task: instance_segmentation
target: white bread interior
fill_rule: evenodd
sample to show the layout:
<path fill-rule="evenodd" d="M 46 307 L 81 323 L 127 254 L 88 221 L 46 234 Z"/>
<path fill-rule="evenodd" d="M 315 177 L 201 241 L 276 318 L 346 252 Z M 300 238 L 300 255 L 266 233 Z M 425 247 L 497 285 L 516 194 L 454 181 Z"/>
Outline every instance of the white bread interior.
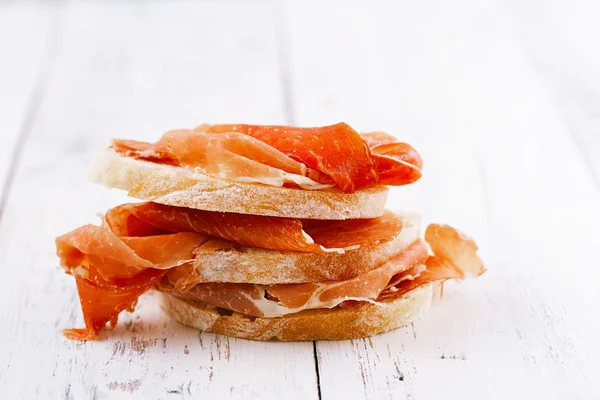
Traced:
<path fill-rule="evenodd" d="M 237 313 L 229 313 L 202 302 L 185 300 L 162 292 L 162 308 L 177 321 L 205 332 L 212 332 L 240 338 L 264 341 L 272 340 L 291 341 L 322 340 L 345 340 L 371 336 L 404 326 L 418 319 L 429 309 L 434 292 L 434 284 L 427 284 L 397 298 L 387 299 L 376 304 L 364 303 L 347 308 L 337 307 L 330 309 L 320 309 L 308 310 L 276 318 L 256 318 Z"/>
<path fill-rule="evenodd" d="M 168 205 L 213 211 L 295 218 L 341 220 L 345 219 L 374 218 L 383 215 L 388 192 L 387 186 L 379 186 L 351 193 L 328 190 L 307 190 L 269 186 L 261 184 L 231 181 L 209 176 L 194 170 L 140 160 L 120 155 L 113 150 L 105 149 L 95 159 L 89 173 L 91 180 L 113 188 L 128 190 L 131 197 Z"/>
<path fill-rule="evenodd" d="M 402 220 L 402 229 L 398 235 L 388 242 L 348 251 L 342 254 L 332 253 L 319 253 L 285 252 L 256 248 L 243 247 L 236 249 L 201 251 L 196 258 L 195 265 L 203 282 L 224 282 L 270 284 L 317 282 L 332 280 L 347 280 L 368 272 L 378 267 L 389 259 L 402 251 L 418 238 L 420 227 L 420 216 L 415 213 L 401 214 Z"/>

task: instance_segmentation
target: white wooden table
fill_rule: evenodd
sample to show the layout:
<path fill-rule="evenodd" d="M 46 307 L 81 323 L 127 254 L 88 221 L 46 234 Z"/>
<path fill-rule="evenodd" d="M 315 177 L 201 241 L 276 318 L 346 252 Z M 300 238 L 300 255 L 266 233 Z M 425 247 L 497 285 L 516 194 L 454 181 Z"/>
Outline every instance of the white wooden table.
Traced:
<path fill-rule="evenodd" d="M 127 397 L 153 399 L 263 398 L 334 399 L 598 398 L 600 394 L 599 256 L 600 252 L 600 3 L 490 0 L 371 2 L 365 0 L 334 3 L 233 1 L 2 2 L 0 7 L 0 398 L 103 399 Z M 425 177 L 417 184 L 393 191 L 390 208 L 417 210 L 432 220 L 454 224 L 477 238 L 489 270 L 481 279 L 463 284 L 447 283 L 443 301 L 436 303 L 428 315 L 409 327 L 366 340 L 306 343 L 259 343 L 199 333 L 170 321 L 157 309 L 152 293 L 143 297 L 135 314 L 122 316 L 120 326 L 103 340 L 82 344 L 64 340 L 61 328 L 83 325 L 73 279 L 57 271 L 53 237 L 94 219 L 95 214 L 126 200 L 123 194 L 86 183 L 85 170 L 95 152 L 105 147 L 113 136 L 152 140 L 168 129 L 208 122 L 236 122 L 317 125 L 345 121 L 362 130 L 386 130 L 413 144 L 424 155 Z"/>

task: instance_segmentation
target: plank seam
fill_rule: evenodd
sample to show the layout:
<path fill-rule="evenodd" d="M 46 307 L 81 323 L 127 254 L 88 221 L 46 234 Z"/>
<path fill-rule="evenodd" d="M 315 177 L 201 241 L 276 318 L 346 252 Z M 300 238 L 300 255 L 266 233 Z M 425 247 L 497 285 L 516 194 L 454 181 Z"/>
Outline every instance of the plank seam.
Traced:
<path fill-rule="evenodd" d="M 321 400 L 322 396 L 320 384 L 321 380 L 320 379 L 319 365 L 317 351 L 317 342 L 313 340 L 313 353 L 315 364 L 315 370 L 317 382 L 318 399 Z"/>

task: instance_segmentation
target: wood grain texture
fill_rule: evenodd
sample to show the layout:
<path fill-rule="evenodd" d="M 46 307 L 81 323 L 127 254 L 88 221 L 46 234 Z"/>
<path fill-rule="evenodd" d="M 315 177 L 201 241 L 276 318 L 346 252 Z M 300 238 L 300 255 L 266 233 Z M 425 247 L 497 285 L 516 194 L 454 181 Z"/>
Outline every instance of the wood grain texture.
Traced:
<path fill-rule="evenodd" d="M 49 77 L 42 65 L 50 68 L 53 62 L 53 51 L 56 40 L 57 20 L 58 12 L 54 7 L 20 6 L 13 3 L 0 3 L 0 111 L 0 123 L 2 143 L 0 147 L 0 199 L 3 197 L 3 190 L 9 179 L 10 171 L 14 169 L 13 156 L 18 154 L 31 128 L 30 121 L 35 119 L 43 89 Z M 0 201 L 0 212 L 2 206 Z"/>
<path fill-rule="evenodd" d="M 597 116 L 599 63 L 594 48 L 599 34 L 595 2 L 438 1 L 400 2 L 355 0 L 340 2 L 102 2 L 0 3 L 0 191 L 11 174 L 0 219 L 0 392 L 3 398 L 148 398 L 155 399 L 254 398 L 351 399 L 594 398 L 600 390 L 600 358 L 597 280 L 600 251 L 595 227 L 600 224 Z M 56 270 L 53 237 L 85 223 L 97 212 L 127 200 L 123 193 L 87 184 L 84 172 L 92 156 L 114 136 L 152 140 L 168 129 L 212 122 L 326 124 L 343 120 L 362 130 L 386 130 L 415 145 L 425 160 L 425 175 L 420 183 L 392 191 L 388 207 L 421 212 L 430 222 L 448 222 L 475 237 L 490 270 L 481 279 L 463 284 L 448 283 L 428 315 L 407 328 L 365 340 L 315 343 L 316 371 L 312 344 L 258 343 L 199 333 L 170 321 L 158 310 L 153 294 L 144 295 L 134 315 L 124 315 L 119 326 L 100 341 L 83 344 L 66 341 L 60 333 L 61 328 L 83 325 L 73 280 Z"/>
<path fill-rule="evenodd" d="M 293 100 L 296 120 L 303 126 L 341 119 L 362 129 L 385 129 L 414 144 L 426 160 L 423 180 L 412 187 L 396 189 L 390 199 L 391 206 L 420 211 L 430 220 L 449 222 L 477 238 L 490 271 L 478 281 L 461 284 L 447 283 L 443 298 L 427 317 L 408 328 L 365 340 L 317 344 L 322 398 L 484 398 L 586 398 L 600 387 L 594 377 L 600 369 L 600 350 L 594 339 L 600 334 L 600 323 L 594 315 L 600 297 L 594 288 L 599 275 L 593 261 L 600 255 L 594 228 L 600 221 L 600 196 L 592 178 L 570 136 L 544 81 L 533 68 L 505 9 L 493 3 L 468 1 L 451 4 L 432 0 L 418 5 L 354 2 L 341 9 L 288 2 L 285 14 L 290 31 Z M 329 30 L 332 20 L 337 20 L 336 31 Z"/>
<path fill-rule="evenodd" d="M 94 214 L 126 200 L 123 193 L 87 184 L 84 173 L 94 153 L 108 145 L 111 136 L 154 138 L 170 128 L 194 126 L 205 121 L 283 122 L 277 53 L 270 9 L 265 4 L 199 3 L 73 3 L 64 9 L 63 30 L 54 70 L 19 163 L 0 226 L 0 392 L 3 398 L 121 398 L 126 395 L 138 398 L 250 398 L 279 397 L 309 399 L 318 397 L 312 344 L 266 344 L 201 334 L 170 321 L 157 307 L 151 294 L 141 299 L 135 315 L 122 316 L 119 326 L 100 341 L 81 344 L 69 341 L 61 336 L 61 328 L 83 325 L 73 279 L 56 270 L 53 237 L 94 219 Z"/>
<path fill-rule="evenodd" d="M 528 54 L 532 65 L 544 80 L 552 98 L 566 127 L 570 132 L 586 163 L 595 173 L 597 184 L 600 188 L 600 78 L 600 55 L 596 50 L 600 45 L 600 30 L 597 22 L 600 15 L 600 3 L 592 0 L 557 1 L 549 2 L 538 0 L 525 3 L 512 0 L 504 0 L 507 11 L 513 18 L 516 34 L 523 49 Z"/>

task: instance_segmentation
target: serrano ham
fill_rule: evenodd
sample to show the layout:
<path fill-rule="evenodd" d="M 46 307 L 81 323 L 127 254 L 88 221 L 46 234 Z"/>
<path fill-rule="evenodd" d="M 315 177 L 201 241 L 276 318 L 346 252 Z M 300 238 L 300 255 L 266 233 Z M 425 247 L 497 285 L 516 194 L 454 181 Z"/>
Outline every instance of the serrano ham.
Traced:
<path fill-rule="evenodd" d="M 418 263 L 424 262 L 428 257 L 426 244 L 422 241 L 418 240 L 408 248 L 378 268 L 353 279 L 342 281 L 262 286 L 261 285 L 224 283 L 200 283 L 185 293 L 178 293 L 183 297 L 194 300 L 200 300 L 212 305 L 240 313 L 257 317 L 278 317 L 308 309 L 325 308 L 332 308 L 348 300 L 361 301 L 374 301 L 385 288 L 392 277 Z"/>
<path fill-rule="evenodd" d="M 94 338 L 107 322 L 115 324 L 119 313 L 126 309 L 133 310 L 138 297 L 153 286 L 168 270 L 185 264 L 194 259 L 193 250 L 209 240 L 205 235 L 194 233 L 175 233 L 156 236 L 136 237 L 119 237 L 110 230 L 106 222 L 100 226 L 86 225 L 56 239 L 57 253 L 66 272 L 75 276 L 86 328 L 66 330 L 65 334 L 71 338 L 82 340 Z M 176 282 L 176 288 L 185 289 L 185 284 Z M 188 275 L 185 283 L 190 284 Z M 192 284 L 199 283 L 195 279 Z"/>
<path fill-rule="evenodd" d="M 57 252 L 66 271 L 76 278 L 86 328 L 64 331 L 68 337 L 83 340 L 93 339 L 107 323 L 114 325 L 120 312 L 133 309 L 138 297 L 154 285 L 183 297 L 199 300 L 232 311 L 258 317 L 276 317 L 312 308 L 329 308 L 359 301 L 376 302 L 391 296 L 398 296 L 428 282 L 477 276 L 483 272 L 483 266 L 476 255 L 476 245 L 448 226 L 431 225 L 424 236 L 436 255 L 428 257 L 426 243 L 419 240 L 375 270 L 349 280 L 268 286 L 238 283 L 201 283 L 194 266 L 195 250 L 220 238 L 231 240 L 232 244 L 259 245 L 299 251 L 313 251 L 315 245 L 323 252 L 323 244 L 346 248 L 377 243 L 393 237 L 402 227 L 397 216 L 389 212 L 377 220 L 321 221 L 307 221 L 305 229 L 319 241 L 315 241 L 302 230 L 302 221 L 296 220 L 255 216 L 249 221 L 235 222 L 236 214 L 215 217 L 201 222 L 207 212 L 172 207 L 149 203 L 123 205 L 109 210 L 101 226 L 87 225 L 57 238 Z M 233 227 L 244 227 L 243 233 Z"/>
<path fill-rule="evenodd" d="M 121 236 L 129 236 L 139 232 L 134 231 L 141 228 L 141 232 L 195 232 L 223 239 L 246 246 L 277 250 L 309 252 L 342 252 L 391 240 L 402 228 L 402 220 L 395 214 L 388 211 L 378 218 L 361 220 L 325 221 L 304 220 L 230 213 L 223 213 L 169 206 L 149 202 L 121 205 L 107 212 L 107 224 Z"/>
<path fill-rule="evenodd" d="M 202 125 L 192 130 L 176 130 L 168 132 L 155 144 L 128 140 L 114 139 L 112 148 L 121 154 L 154 162 L 198 168 L 211 175 L 243 182 L 256 182 L 276 186 L 293 184 L 305 189 L 323 189 L 334 185 L 347 192 L 368 188 L 378 184 L 391 185 L 404 185 L 414 182 L 421 177 L 422 160 L 414 148 L 407 144 L 398 142 L 392 136 L 385 134 L 366 134 L 362 136 L 345 123 L 317 128 L 303 128 L 283 126 L 241 125 Z"/>
<path fill-rule="evenodd" d="M 352 279 L 341 281 L 266 286 L 262 285 L 221 283 L 200 283 L 187 292 L 176 294 L 182 297 L 193 300 L 199 300 L 212 305 L 232 311 L 257 317 L 274 318 L 308 309 L 331 308 L 345 303 L 370 302 L 375 303 L 390 298 L 401 296 L 425 284 L 453 279 L 464 279 L 477 277 L 485 271 L 483 264 L 477 255 L 477 247 L 473 241 L 447 225 L 432 224 L 427 228 L 425 236 L 431 248 L 438 251 L 434 256 L 428 256 L 427 249 L 424 241 L 418 240 L 377 269 Z"/>
<path fill-rule="evenodd" d="M 303 222 L 299 220 L 258 216 L 219 213 L 166 206 L 153 203 L 138 203 L 118 206 L 108 211 L 100 226 L 86 225 L 56 238 L 57 253 L 65 270 L 76 277 L 86 328 L 82 330 L 70 330 L 65 333 L 70 337 L 85 340 L 94 338 L 107 322 L 113 323 L 121 310 L 133 308 L 138 297 L 161 279 L 170 270 L 168 278 L 173 288 L 184 292 L 200 282 L 193 263 L 196 249 L 219 240 L 215 238 L 227 239 L 231 244 L 292 251 L 321 252 L 332 250 L 337 251 L 371 245 L 390 240 L 402 229 L 401 219 L 391 212 L 377 219 L 361 220 L 334 221 L 328 230 L 326 222 L 308 222 L 307 232 L 303 230 Z M 309 234 L 314 233 L 315 241 Z"/>
<path fill-rule="evenodd" d="M 422 159 L 416 150 L 410 145 L 405 143 L 397 142 L 395 137 L 383 132 L 374 132 L 372 133 L 366 133 L 361 135 L 370 148 L 379 177 L 379 183 L 386 185 L 400 185 L 404 182 L 413 182 L 417 180 L 421 177 Z"/>

